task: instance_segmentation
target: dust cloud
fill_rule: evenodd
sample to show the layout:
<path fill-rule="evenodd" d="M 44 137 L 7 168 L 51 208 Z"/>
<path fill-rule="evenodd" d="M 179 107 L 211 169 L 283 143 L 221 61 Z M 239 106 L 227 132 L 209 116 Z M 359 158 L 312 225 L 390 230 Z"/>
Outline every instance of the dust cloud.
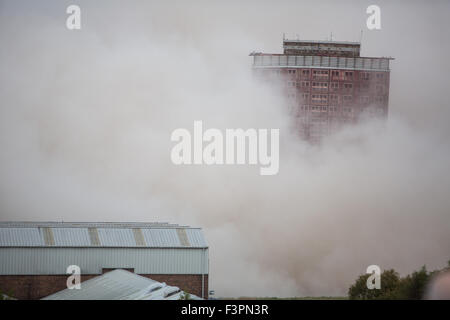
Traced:
<path fill-rule="evenodd" d="M 280 52 L 283 31 L 290 37 L 325 40 L 332 30 L 334 40 L 358 41 L 365 24 L 367 2 L 233 1 L 96 2 L 80 1 L 83 29 L 69 32 L 65 27 L 67 1 L 0 1 L 0 220 L 115 221 L 162 221 L 203 227 L 210 245 L 210 287 L 219 296 L 279 296 L 344 295 L 351 282 L 371 264 L 407 273 L 425 264 L 430 268 L 442 267 L 450 257 L 450 170 L 448 82 L 450 40 L 444 34 L 448 29 L 449 2 L 378 1 L 382 11 L 382 31 L 363 31 L 362 55 L 367 56 L 393 56 L 391 77 L 390 116 L 387 123 L 368 122 L 345 130 L 314 147 L 301 141 L 292 133 L 292 123 L 278 88 L 255 81 L 251 73 L 250 51 Z M 170 160 L 170 134 L 176 127 L 192 130 L 193 120 L 202 120 L 205 128 L 280 128 L 280 172 L 274 176 L 260 176 L 256 166 L 174 166 Z"/>

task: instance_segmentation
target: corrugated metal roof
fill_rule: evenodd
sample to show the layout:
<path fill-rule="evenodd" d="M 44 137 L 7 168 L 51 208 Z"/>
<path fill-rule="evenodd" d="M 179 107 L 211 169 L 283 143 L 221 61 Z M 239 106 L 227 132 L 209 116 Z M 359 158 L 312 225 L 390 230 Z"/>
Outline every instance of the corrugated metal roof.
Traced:
<path fill-rule="evenodd" d="M 40 233 L 38 228 L 0 228 L 0 246 L 43 246 L 44 242 L 43 238 Z"/>
<path fill-rule="evenodd" d="M 90 245 L 90 241 L 89 236 L 87 229 L 81 228 L 52 228 L 54 238 L 55 246 L 70 246 L 76 238 L 75 242 L 86 246 Z"/>
<path fill-rule="evenodd" d="M 181 247 L 180 241 L 177 235 L 176 229 L 166 229 L 168 230 L 160 229 L 153 230 L 149 229 L 142 229 L 143 236 L 145 241 L 149 246 L 162 247 Z"/>
<path fill-rule="evenodd" d="M 123 246 L 128 247 L 137 246 L 131 229 L 105 228 L 101 228 L 103 229 L 98 229 L 99 239 L 101 245 L 110 247 Z"/>
<path fill-rule="evenodd" d="M 159 227 L 168 228 L 170 227 L 175 228 L 183 227 L 190 228 L 187 226 L 182 226 L 175 224 L 171 224 L 164 222 L 66 222 L 48 221 L 44 222 L 26 221 L 22 222 L 10 221 L 6 221 L 4 222 L 0 222 L 0 227 L 16 227 L 20 228 L 25 227 L 42 227 L 77 228 L 83 227 L 88 228 L 88 227 L 99 228 L 155 228 Z"/>
<path fill-rule="evenodd" d="M 183 293 L 178 287 L 170 286 L 127 271 L 118 269 L 88 280 L 81 283 L 81 289 L 66 289 L 46 297 L 42 300 L 179 300 Z M 202 299 L 194 295 L 189 295 L 192 300 L 200 300 Z"/>
<path fill-rule="evenodd" d="M 206 248 L 207 244 L 205 240 L 201 229 L 164 223 L 102 223 L 48 222 L 0 222 L 0 247 L 139 247 L 162 248 Z"/>
<path fill-rule="evenodd" d="M 202 233 L 196 232 L 196 230 L 194 229 L 185 229 L 190 245 L 194 247 L 208 247 L 207 243 Z"/>

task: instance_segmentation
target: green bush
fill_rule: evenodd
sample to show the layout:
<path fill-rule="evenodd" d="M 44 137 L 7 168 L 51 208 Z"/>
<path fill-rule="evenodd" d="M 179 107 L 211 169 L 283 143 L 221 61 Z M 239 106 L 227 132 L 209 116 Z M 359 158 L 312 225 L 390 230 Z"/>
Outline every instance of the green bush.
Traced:
<path fill-rule="evenodd" d="M 394 297 L 397 299 L 414 300 L 418 300 L 423 298 L 428 282 L 431 277 L 432 273 L 427 272 L 426 267 L 424 266 L 418 271 L 416 271 L 411 274 L 401 279 L 399 283 L 396 291 Z"/>
<path fill-rule="evenodd" d="M 400 278 L 398 274 L 395 270 L 391 269 L 392 270 L 386 270 L 381 273 L 381 289 L 371 289 L 373 290 L 367 288 L 367 279 L 369 278 L 370 274 L 361 275 L 356 281 L 355 284 L 350 287 L 348 294 L 350 299 L 361 299 L 365 300 L 370 299 L 393 299 L 393 293 L 397 288 L 400 281 Z"/>
<path fill-rule="evenodd" d="M 450 260 L 447 267 L 441 270 L 430 272 L 427 271 L 425 266 L 409 275 L 402 278 L 399 275 L 396 271 L 392 269 L 383 271 L 381 274 L 381 289 L 368 289 L 366 282 L 370 275 L 371 274 L 365 274 L 358 277 L 353 285 L 349 288 L 348 293 L 349 299 L 381 299 L 388 300 L 392 299 L 409 300 L 418 300 L 423 298 L 428 284 L 433 275 L 438 272 L 450 269 Z"/>

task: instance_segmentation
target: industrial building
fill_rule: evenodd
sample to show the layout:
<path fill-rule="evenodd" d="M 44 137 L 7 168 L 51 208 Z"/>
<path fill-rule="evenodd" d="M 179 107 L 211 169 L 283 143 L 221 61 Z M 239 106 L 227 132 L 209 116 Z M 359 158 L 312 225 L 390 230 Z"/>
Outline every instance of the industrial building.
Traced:
<path fill-rule="evenodd" d="M 72 265 L 80 266 L 82 282 L 115 269 L 123 269 L 168 285 L 173 286 L 202 298 L 208 298 L 208 246 L 201 229 L 164 223 L 86 223 L 64 222 L 0 222 L 0 292 L 18 299 L 40 299 L 66 288 L 66 282 L 68 277 L 67 268 Z"/>
<path fill-rule="evenodd" d="M 284 54 L 272 54 L 256 52 L 252 52 L 254 73 L 261 79 L 281 83 L 292 114 L 296 120 L 296 126 L 301 137 L 311 142 L 319 142 L 323 137 L 335 132 L 347 124 L 353 124 L 365 118 L 376 118 L 386 119 L 388 115 L 389 89 L 390 79 L 390 57 L 360 57 L 361 44 L 357 42 L 290 40 L 284 38 L 283 42 Z"/>
<path fill-rule="evenodd" d="M 188 298 L 191 300 L 201 300 L 201 298 L 183 291 L 177 287 L 169 286 L 165 283 L 158 282 L 125 270 L 117 269 L 83 282 L 79 289 L 71 289 L 67 288 L 44 298 L 41 300 L 182 300 Z"/>

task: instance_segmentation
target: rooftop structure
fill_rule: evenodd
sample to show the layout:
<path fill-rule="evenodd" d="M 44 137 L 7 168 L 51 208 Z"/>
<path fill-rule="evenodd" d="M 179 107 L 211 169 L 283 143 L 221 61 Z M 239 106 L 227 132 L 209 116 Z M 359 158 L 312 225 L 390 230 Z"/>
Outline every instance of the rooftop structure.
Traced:
<path fill-rule="evenodd" d="M 165 223 L 130 223 L 114 222 L 110 223 L 68 222 L 0 222 L 0 247 L 89 247 L 114 247 L 161 248 L 208 248 L 201 229 Z"/>
<path fill-rule="evenodd" d="M 392 58 L 351 57 L 324 56 L 302 55 L 267 54 L 260 53 L 253 53 L 250 55 L 254 57 L 253 68 L 304 68 L 327 69 L 342 69 L 368 71 L 390 71 L 389 67 L 389 63 Z"/>
<path fill-rule="evenodd" d="M 316 55 L 335 56 L 356 57 L 360 57 L 360 48 L 361 46 L 359 42 L 329 41 L 301 40 L 289 40 L 285 39 L 283 42 L 284 54 L 289 55 Z"/>
<path fill-rule="evenodd" d="M 336 132 L 345 125 L 358 123 L 361 119 L 376 118 L 386 119 L 388 115 L 388 107 L 390 76 L 390 61 L 394 59 L 390 57 L 364 57 L 360 55 L 361 45 L 357 42 L 329 41 L 295 40 L 284 39 L 283 44 L 284 53 L 270 53 L 252 52 L 254 74 L 264 80 L 271 81 L 281 85 L 300 136 L 306 140 L 314 143 L 319 142 L 326 136 Z"/>

